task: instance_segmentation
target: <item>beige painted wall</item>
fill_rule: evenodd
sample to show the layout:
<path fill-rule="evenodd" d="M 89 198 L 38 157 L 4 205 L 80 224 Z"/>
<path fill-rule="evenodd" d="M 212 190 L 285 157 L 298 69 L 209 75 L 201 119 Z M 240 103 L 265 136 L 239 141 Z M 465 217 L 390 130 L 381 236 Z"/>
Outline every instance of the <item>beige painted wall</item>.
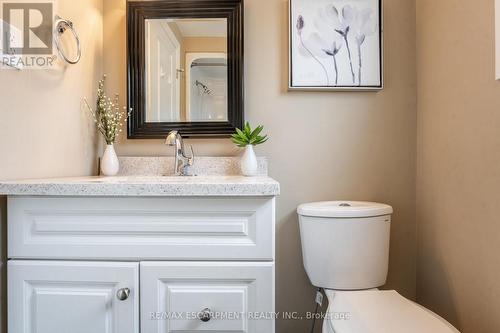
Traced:
<path fill-rule="evenodd" d="M 80 35 L 83 47 L 83 55 L 80 64 L 49 70 L 1 70 L 0 75 L 0 140 L 0 180 L 41 177 L 83 175 L 93 173 L 96 165 L 96 149 L 93 123 L 81 107 L 82 97 L 94 97 L 98 79 L 102 73 L 102 0 L 84 1 L 59 1 L 59 15 L 73 20 Z"/>
<path fill-rule="evenodd" d="M 418 240 L 417 293 L 418 301 L 439 313 L 458 326 L 462 333 L 500 333 L 500 287 L 499 283 L 500 269 L 499 249 L 500 239 L 499 209 L 500 205 L 500 83 L 494 80 L 494 1 L 417 0 L 418 100 L 418 205 Z"/>
<path fill-rule="evenodd" d="M 102 0 L 70 1 L 59 1 L 58 14 L 73 21 L 80 35 L 83 47 L 83 55 L 80 64 L 54 70 L 26 70 L 22 71 L 0 70 L 0 180 L 45 177 L 56 177 L 94 174 L 96 163 L 96 143 L 93 123 L 81 107 L 81 97 L 91 97 L 95 95 L 97 81 L 102 73 Z M 6 199 L 0 196 L 0 251 L 1 255 L 0 280 L 1 291 L 0 318 L 0 331 L 6 332 L 5 302 L 6 282 L 5 260 L 6 254 Z"/>
<path fill-rule="evenodd" d="M 386 87 L 381 93 L 286 93 L 285 88 L 287 77 L 287 0 L 245 0 L 245 56 L 246 118 L 254 124 L 262 123 L 272 138 L 267 144 L 257 149 L 258 154 L 269 157 L 271 175 L 281 182 L 282 194 L 277 201 L 277 310 L 282 311 L 313 311 L 313 290 L 303 270 L 299 234 L 295 209 L 301 202 L 335 199 L 354 199 L 382 201 L 394 205 L 395 211 L 392 233 L 391 267 L 388 287 L 395 288 L 410 297 L 415 297 L 415 157 L 416 141 L 415 4 L 413 0 L 385 0 Z M 105 52 L 104 67 L 110 78 L 110 86 L 125 96 L 126 87 L 125 64 L 125 0 L 105 0 Z M 162 140 L 125 140 L 118 145 L 117 150 L 121 155 L 162 155 L 171 153 L 171 149 L 163 145 Z M 189 140 L 198 155 L 233 155 L 239 153 L 228 140 Z M 278 323 L 279 332 L 305 332 L 309 325 L 306 321 Z"/>

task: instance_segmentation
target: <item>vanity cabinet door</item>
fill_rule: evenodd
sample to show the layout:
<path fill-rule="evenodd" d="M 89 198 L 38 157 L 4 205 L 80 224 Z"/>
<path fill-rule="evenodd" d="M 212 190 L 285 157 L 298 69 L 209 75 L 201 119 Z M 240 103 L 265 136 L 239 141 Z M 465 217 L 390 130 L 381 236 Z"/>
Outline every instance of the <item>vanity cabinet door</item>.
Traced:
<path fill-rule="evenodd" d="M 89 262 L 8 261 L 8 333 L 139 333 L 139 320 L 138 316 L 139 304 L 139 263 Z"/>
<path fill-rule="evenodd" d="M 192 333 L 196 332 L 241 333 L 274 333 L 274 263 L 174 262 L 143 262 L 141 266 L 141 332 L 146 333 Z"/>

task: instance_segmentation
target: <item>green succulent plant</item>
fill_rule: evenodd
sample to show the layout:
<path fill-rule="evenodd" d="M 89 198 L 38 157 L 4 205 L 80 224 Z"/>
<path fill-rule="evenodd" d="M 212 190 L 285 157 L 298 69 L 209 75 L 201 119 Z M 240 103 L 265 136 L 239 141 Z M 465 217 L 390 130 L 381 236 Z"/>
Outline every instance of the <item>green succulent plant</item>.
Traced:
<path fill-rule="evenodd" d="M 232 134 L 231 137 L 233 143 L 240 147 L 246 147 L 247 145 L 251 145 L 256 146 L 265 143 L 268 139 L 268 135 L 261 135 L 264 128 L 262 125 L 259 126 L 254 129 L 251 128 L 249 123 L 247 122 L 243 129 L 236 128 L 236 133 Z"/>

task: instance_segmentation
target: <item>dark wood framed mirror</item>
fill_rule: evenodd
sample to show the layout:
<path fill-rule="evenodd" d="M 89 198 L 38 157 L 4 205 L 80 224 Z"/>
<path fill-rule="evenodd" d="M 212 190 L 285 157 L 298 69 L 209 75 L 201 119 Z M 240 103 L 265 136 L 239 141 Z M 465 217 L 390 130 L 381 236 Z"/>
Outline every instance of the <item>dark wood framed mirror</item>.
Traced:
<path fill-rule="evenodd" d="M 244 101 L 243 78 L 244 55 L 243 50 L 243 0 L 160 0 L 156 1 L 127 1 L 127 28 L 128 106 L 132 110 L 128 125 L 128 139 L 152 139 L 165 138 L 169 131 L 178 130 L 184 137 L 226 137 L 233 133 L 236 127 L 242 127 L 244 120 Z"/>

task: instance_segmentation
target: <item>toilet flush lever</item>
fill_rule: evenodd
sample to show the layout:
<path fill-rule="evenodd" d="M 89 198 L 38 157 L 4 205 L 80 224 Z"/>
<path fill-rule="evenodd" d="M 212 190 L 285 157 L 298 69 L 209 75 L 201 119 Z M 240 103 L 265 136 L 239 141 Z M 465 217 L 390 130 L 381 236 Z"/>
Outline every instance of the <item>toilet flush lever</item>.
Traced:
<path fill-rule="evenodd" d="M 320 306 L 322 306 L 323 300 L 323 293 L 322 295 L 321 290 L 318 290 L 316 294 L 315 302 Z"/>

